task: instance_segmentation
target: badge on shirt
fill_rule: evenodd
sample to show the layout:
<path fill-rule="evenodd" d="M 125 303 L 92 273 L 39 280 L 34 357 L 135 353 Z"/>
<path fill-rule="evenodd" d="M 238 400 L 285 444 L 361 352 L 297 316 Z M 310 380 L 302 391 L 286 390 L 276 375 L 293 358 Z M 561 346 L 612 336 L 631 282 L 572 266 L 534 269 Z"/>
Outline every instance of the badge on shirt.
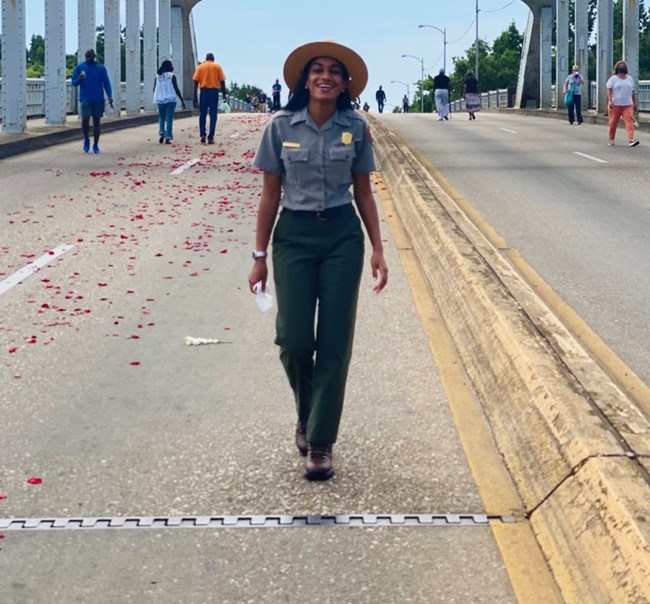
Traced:
<path fill-rule="evenodd" d="M 342 144 L 347 145 L 351 144 L 353 139 L 353 136 L 351 132 L 343 132 L 341 136 L 341 138 Z"/>
<path fill-rule="evenodd" d="M 300 146 L 300 144 L 296 142 L 284 141 L 283 140 L 282 145 L 283 147 L 294 148 L 299 148 Z"/>

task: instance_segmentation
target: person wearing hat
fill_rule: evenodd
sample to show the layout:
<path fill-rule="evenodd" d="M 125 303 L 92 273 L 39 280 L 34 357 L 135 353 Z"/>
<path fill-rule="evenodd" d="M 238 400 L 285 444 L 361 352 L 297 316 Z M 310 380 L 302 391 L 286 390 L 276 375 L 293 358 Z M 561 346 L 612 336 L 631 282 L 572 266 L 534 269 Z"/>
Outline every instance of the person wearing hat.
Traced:
<path fill-rule="evenodd" d="M 264 171 L 262 192 L 259 205 L 253 267 L 248 278 L 250 290 L 254 292 L 257 284 L 265 291 L 268 277 L 267 248 L 272 235 L 273 275 L 277 299 L 276 342 L 280 349 L 280 358 L 294 394 L 297 413 L 296 444 L 305 461 L 305 477 L 310 480 L 326 480 L 333 477 L 332 448 L 337 438 L 354 335 L 358 295 L 364 255 L 364 237 L 359 218 L 363 221 L 372 249 L 370 264 L 377 294 L 386 286 L 388 274 L 381 238 L 378 213 L 370 183 L 370 173 L 376 169 L 368 123 L 360 113 L 353 111 L 351 99 L 358 97 L 366 85 L 369 74 L 363 59 L 353 50 L 332 41 L 304 44 L 291 52 L 284 65 L 284 79 L 292 94 L 285 108 L 274 114 L 266 127 L 254 159 L 254 165 Z"/>
<path fill-rule="evenodd" d="M 567 103 L 568 115 L 568 121 L 572 126 L 576 118 L 578 125 L 582 124 L 583 120 L 581 108 L 581 86 L 584 85 L 584 81 L 579 71 L 579 65 L 575 64 L 572 68 L 572 73 L 566 77 L 564 87 L 564 95 L 571 90 L 571 97 Z"/>

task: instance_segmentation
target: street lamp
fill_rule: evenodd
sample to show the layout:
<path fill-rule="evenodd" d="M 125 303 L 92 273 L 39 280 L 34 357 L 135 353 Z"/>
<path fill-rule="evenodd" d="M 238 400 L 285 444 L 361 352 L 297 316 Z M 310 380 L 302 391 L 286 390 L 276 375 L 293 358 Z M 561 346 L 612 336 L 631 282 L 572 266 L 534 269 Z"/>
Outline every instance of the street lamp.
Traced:
<path fill-rule="evenodd" d="M 476 24 L 475 47 L 475 77 L 478 81 L 479 77 L 479 0 L 476 0 L 476 15 L 475 20 Z"/>
<path fill-rule="evenodd" d="M 421 24 L 417 27 L 421 28 L 425 27 L 432 28 L 438 31 L 443 34 L 443 67 L 446 74 L 446 52 L 447 44 L 446 29 L 441 29 L 435 26 L 426 24 Z"/>
<path fill-rule="evenodd" d="M 420 82 L 421 102 L 421 113 L 424 113 L 424 91 L 423 87 L 424 83 L 424 62 L 423 58 L 420 58 L 416 56 L 407 54 L 401 54 L 402 58 L 406 57 L 413 58 L 421 62 L 421 78 Z"/>
<path fill-rule="evenodd" d="M 409 84 L 404 82 L 395 80 L 391 80 L 390 83 L 399 83 L 405 86 L 406 86 L 407 91 L 407 95 L 410 99 L 410 89 Z"/>

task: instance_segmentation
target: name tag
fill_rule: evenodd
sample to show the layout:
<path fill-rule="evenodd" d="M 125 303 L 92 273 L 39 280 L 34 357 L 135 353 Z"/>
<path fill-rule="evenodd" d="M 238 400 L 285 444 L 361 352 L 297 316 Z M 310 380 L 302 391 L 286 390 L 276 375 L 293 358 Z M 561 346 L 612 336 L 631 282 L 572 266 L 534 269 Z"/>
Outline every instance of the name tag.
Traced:
<path fill-rule="evenodd" d="M 298 148 L 301 146 L 300 144 L 295 142 L 283 141 L 282 145 L 283 147 L 294 148 Z"/>
<path fill-rule="evenodd" d="M 344 145 L 348 145 L 352 143 L 353 137 L 353 136 L 351 132 L 343 132 L 341 136 L 341 140 Z"/>

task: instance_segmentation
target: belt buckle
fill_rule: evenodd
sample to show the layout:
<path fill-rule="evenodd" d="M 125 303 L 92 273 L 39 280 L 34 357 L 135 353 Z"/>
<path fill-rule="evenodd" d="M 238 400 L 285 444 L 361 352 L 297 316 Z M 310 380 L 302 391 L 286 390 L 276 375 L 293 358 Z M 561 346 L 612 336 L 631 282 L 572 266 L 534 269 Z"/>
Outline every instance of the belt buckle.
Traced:
<path fill-rule="evenodd" d="M 325 211 L 317 211 L 316 214 L 317 219 L 320 221 L 327 221 L 327 217 L 326 216 Z"/>

